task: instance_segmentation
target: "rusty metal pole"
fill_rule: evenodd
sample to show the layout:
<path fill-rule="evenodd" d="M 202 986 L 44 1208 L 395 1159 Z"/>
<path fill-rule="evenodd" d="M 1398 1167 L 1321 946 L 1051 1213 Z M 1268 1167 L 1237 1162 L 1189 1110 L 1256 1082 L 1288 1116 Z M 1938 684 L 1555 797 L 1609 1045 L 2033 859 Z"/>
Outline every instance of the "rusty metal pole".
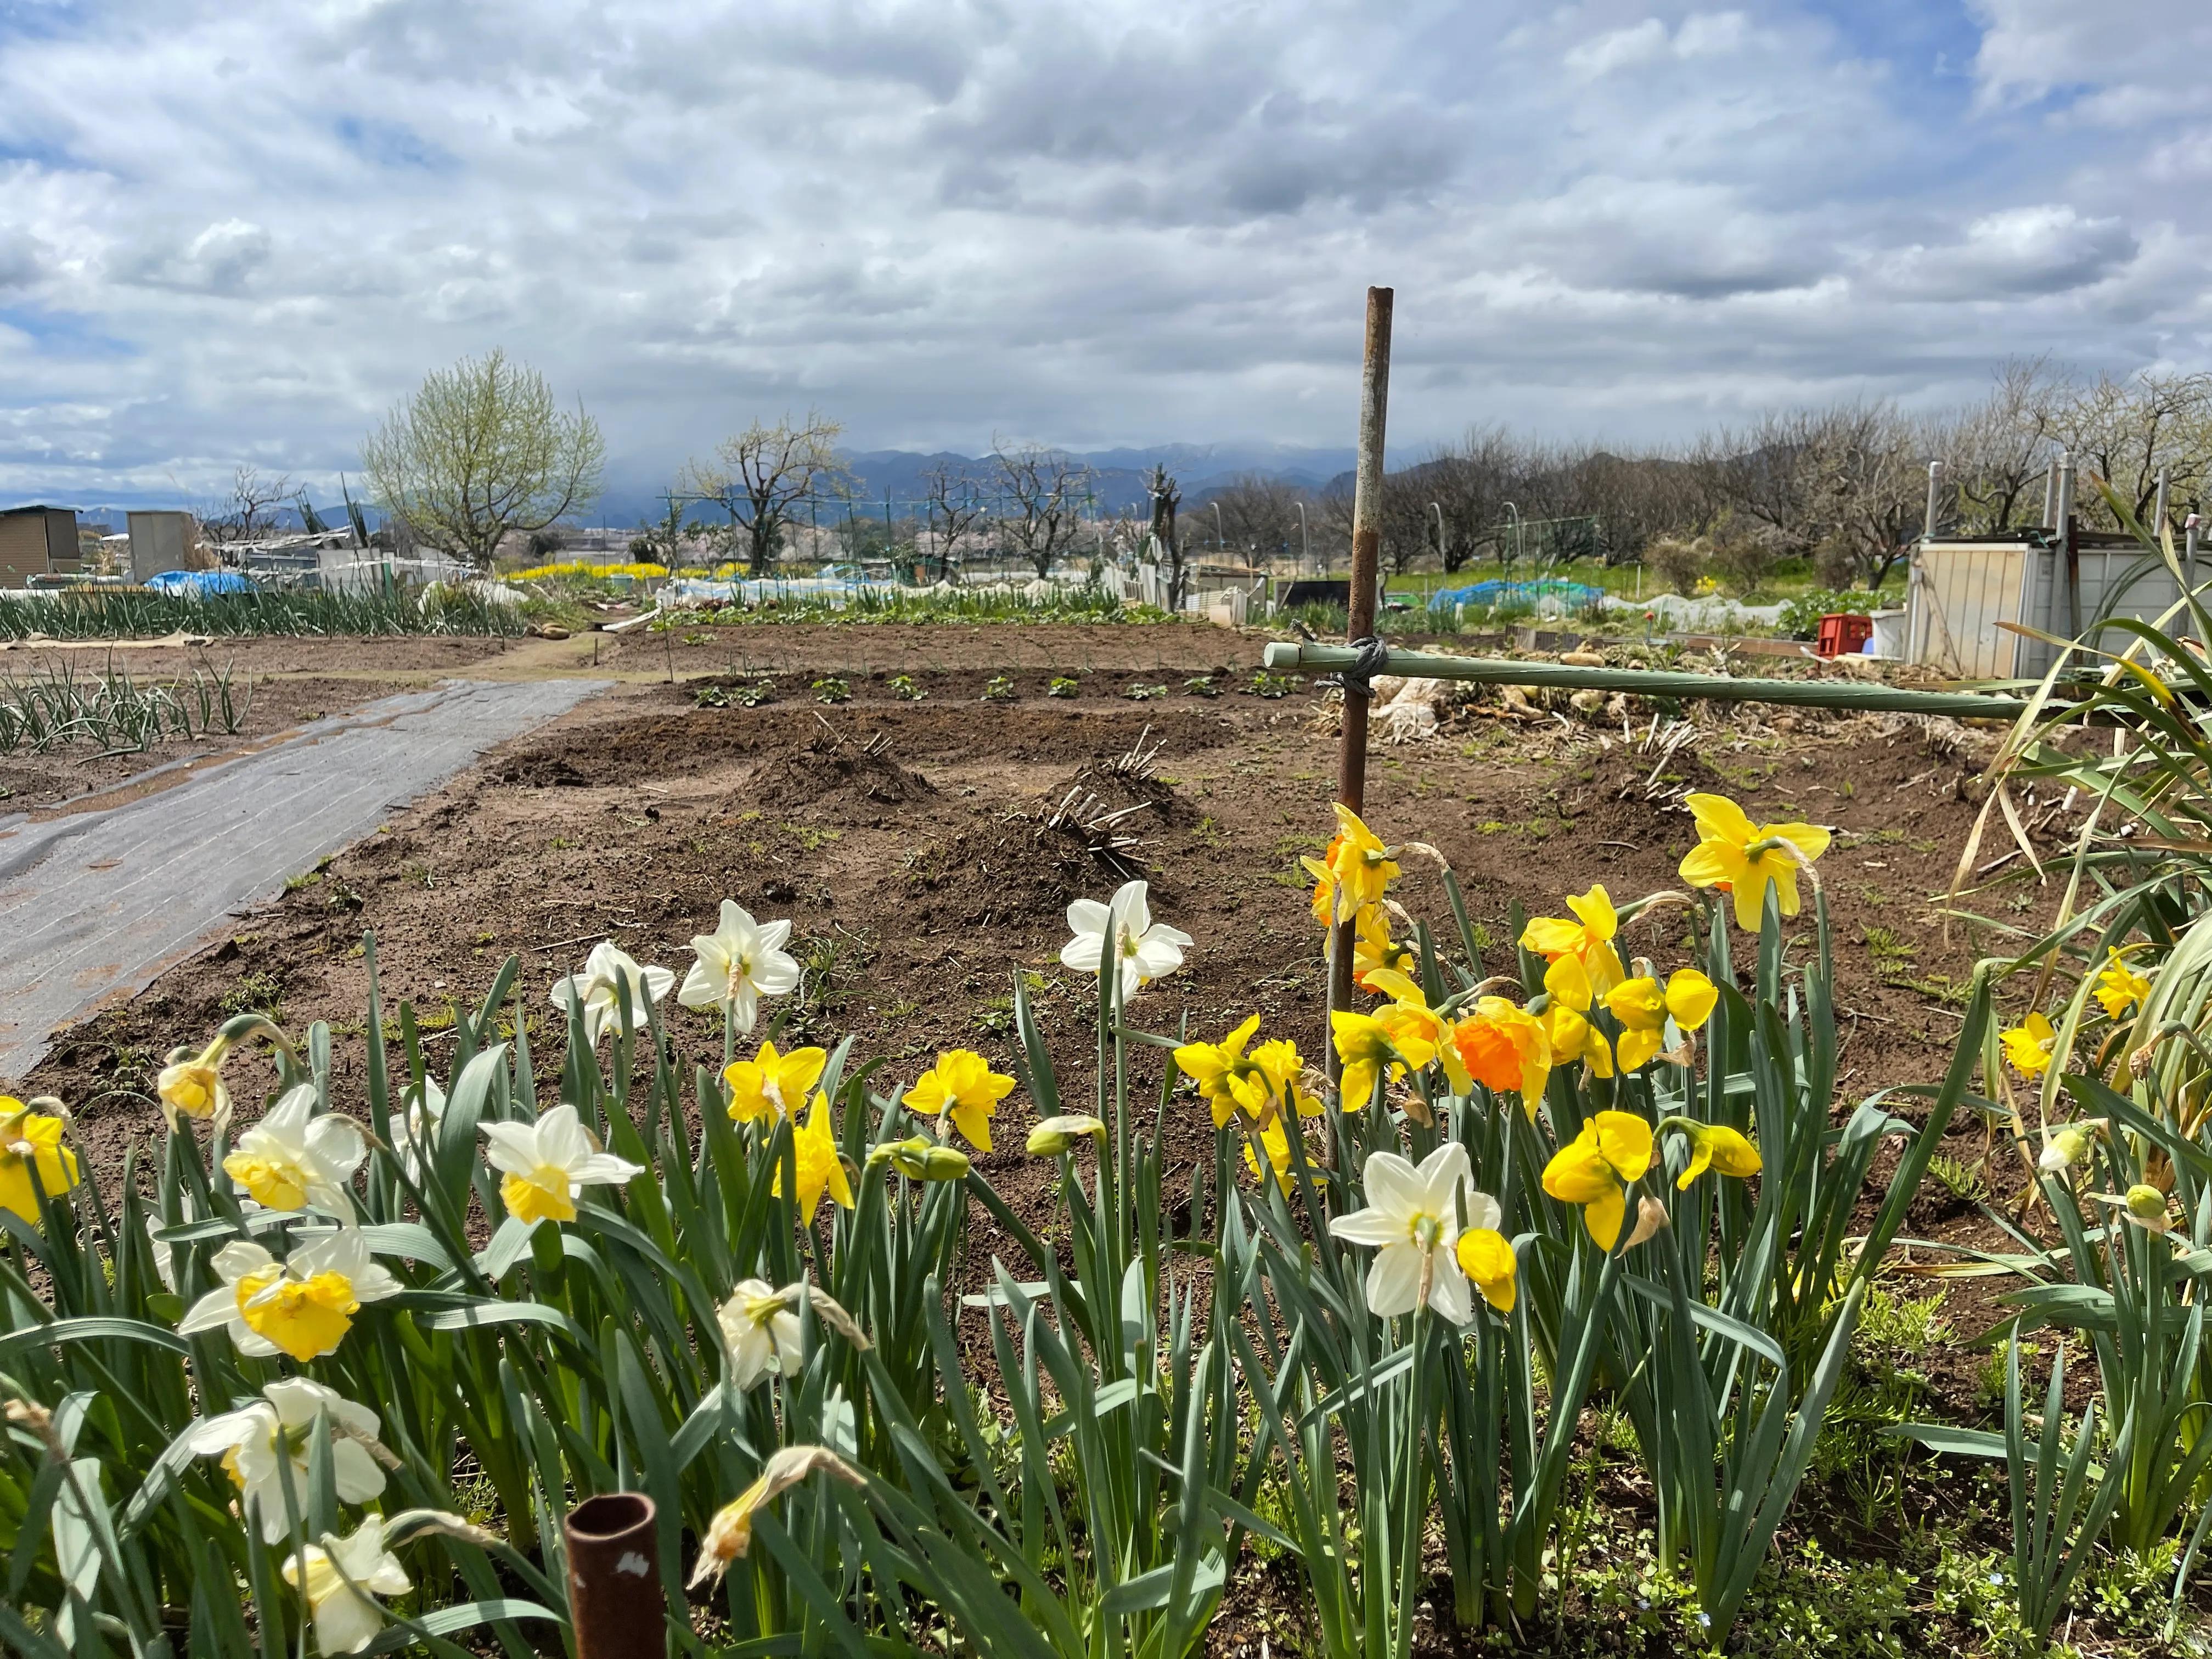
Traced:
<path fill-rule="evenodd" d="M 656 1506 L 649 1497 L 634 1492 L 592 1497 L 572 1510 L 564 1523 L 569 1601 L 577 1659 L 665 1659 L 666 1610 L 658 1562 Z"/>
<path fill-rule="evenodd" d="M 1370 286 L 1367 296 L 1348 601 L 1348 640 L 1355 646 L 1376 636 L 1381 512 L 1394 289 Z M 1363 812 L 1370 690 L 1364 675 L 1346 673 L 1337 799 L 1355 812 Z M 1355 931 L 1351 918 L 1336 924 L 1332 945 L 1328 1006 L 1333 1012 L 1351 1006 Z M 1341 1071 L 1333 1040 L 1327 1048 L 1328 1074 L 1334 1082 Z"/>

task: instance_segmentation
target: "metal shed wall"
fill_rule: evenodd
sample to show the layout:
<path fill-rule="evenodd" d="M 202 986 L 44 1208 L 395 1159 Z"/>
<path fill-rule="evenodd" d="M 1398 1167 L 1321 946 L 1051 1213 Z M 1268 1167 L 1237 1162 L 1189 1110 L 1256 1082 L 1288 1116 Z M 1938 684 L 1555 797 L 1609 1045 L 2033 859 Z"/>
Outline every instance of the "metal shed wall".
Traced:
<path fill-rule="evenodd" d="M 1915 555 L 1908 638 L 1909 659 L 1962 678 L 2034 678 L 2047 672 L 2057 653 L 2057 647 L 1998 627 L 2000 622 L 2027 625 L 2064 639 L 2074 636 L 2063 550 L 2006 542 L 1927 544 Z M 2161 558 L 2136 548 L 2090 547 L 2079 549 L 2081 627 L 2094 641 L 2097 621 L 2111 615 L 2154 622 L 2180 599 L 2181 584 Z M 2199 596 L 2212 601 L 2212 565 L 2195 573 Z M 2122 642 L 2117 635 L 2105 645 L 2110 650 Z"/>

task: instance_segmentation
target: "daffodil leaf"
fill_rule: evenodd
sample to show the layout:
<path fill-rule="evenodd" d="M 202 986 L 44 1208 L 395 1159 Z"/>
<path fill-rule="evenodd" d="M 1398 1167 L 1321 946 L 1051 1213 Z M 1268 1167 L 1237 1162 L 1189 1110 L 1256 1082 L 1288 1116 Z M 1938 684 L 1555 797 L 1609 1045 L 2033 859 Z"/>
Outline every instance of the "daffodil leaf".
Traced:
<path fill-rule="evenodd" d="M 530 1251 L 532 1237 L 538 1224 L 511 1214 L 501 1222 L 487 1248 L 475 1258 L 486 1279 L 496 1282 Z"/>
<path fill-rule="evenodd" d="M 1965 1429 L 1948 1425 L 1928 1423 L 1905 1423 L 1883 1430 L 1885 1436 L 1916 1442 L 1939 1454 L 2002 1460 L 2008 1455 L 2005 1437 L 2000 1433 Z"/>
<path fill-rule="evenodd" d="M 0 1336 L 0 1360 L 23 1351 L 88 1340 L 120 1340 L 159 1347 L 181 1355 L 190 1353 L 189 1343 L 174 1333 L 144 1322 L 121 1317 L 96 1316 L 69 1319 L 34 1325 Z"/>

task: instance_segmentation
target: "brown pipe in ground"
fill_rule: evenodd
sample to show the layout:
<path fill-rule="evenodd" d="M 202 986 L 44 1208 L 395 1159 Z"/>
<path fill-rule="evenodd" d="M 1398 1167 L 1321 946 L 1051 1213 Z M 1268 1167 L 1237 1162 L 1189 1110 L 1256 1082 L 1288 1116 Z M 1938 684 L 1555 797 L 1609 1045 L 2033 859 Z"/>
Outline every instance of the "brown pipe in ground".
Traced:
<path fill-rule="evenodd" d="M 564 1524 L 571 1619 L 578 1659 L 665 1659 L 665 1603 L 658 1566 L 656 1505 L 642 1493 L 622 1492 L 595 1496 L 572 1510 Z"/>

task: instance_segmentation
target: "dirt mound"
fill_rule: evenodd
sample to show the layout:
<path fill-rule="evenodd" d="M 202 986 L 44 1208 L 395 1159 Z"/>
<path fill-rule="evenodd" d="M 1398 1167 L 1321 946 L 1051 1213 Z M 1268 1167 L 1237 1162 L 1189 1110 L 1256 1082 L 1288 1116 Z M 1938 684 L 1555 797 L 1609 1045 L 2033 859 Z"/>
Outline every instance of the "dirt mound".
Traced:
<path fill-rule="evenodd" d="M 583 774 L 564 755 L 539 750 L 512 757 L 491 772 L 492 780 L 499 784 L 529 788 L 588 787 L 595 781 Z"/>
<path fill-rule="evenodd" d="M 822 726 L 797 751 L 767 757 L 757 765 L 749 787 L 756 793 L 772 793 L 781 803 L 834 811 L 839 810 L 874 811 L 935 795 L 934 787 L 924 777 L 893 760 L 888 733 L 880 731 L 865 741 L 842 736 Z"/>
<path fill-rule="evenodd" d="M 964 829 L 921 848 L 907 872 L 908 899 L 902 914 L 915 931 L 928 933 L 940 928 L 1030 927 L 1047 932 L 1061 926 L 1068 902 L 1079 896 L 1109 897 L 1123 876 L 1091 853 L 1079 831 L 1050 827 L 1036 817 L 1018 815 Z"/>

